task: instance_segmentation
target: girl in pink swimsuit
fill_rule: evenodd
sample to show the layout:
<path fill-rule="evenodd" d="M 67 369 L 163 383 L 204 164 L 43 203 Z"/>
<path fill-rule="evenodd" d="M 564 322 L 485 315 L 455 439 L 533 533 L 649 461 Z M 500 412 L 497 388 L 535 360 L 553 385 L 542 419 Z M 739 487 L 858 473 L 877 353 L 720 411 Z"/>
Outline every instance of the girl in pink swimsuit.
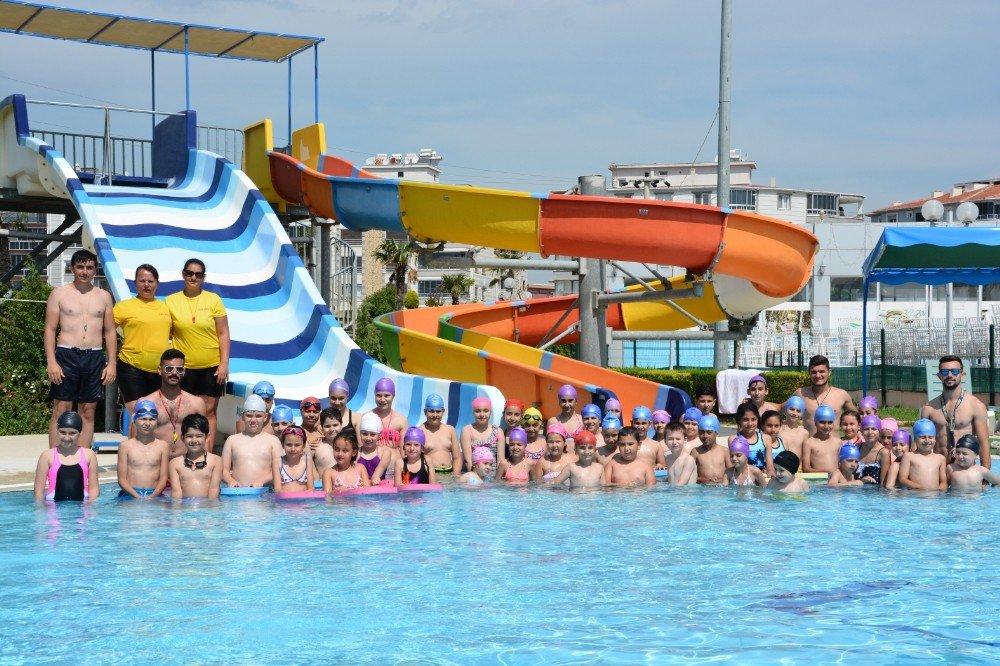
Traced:
<path fill-rule="evenodd" d="M 532 480 L 536 482 L 549 482 L 558 477 L 563 468 L 575 461 L 575 455 L 566 453 L 568 433 L 562 424 L 556 423 L 548 426 L 546 430 L 546 452 L 543 458 L 535 463 L 532 470 Z"/>
<path fill-rule="evenodd" d="M 382 428 L 379 434 L 379 445 L 389 446 L 397 450 L 401 449 L 402 439 L 402 433 L 408 426 L 406 418 L 392 409 L 396 391 L 394 383 L 391 379 L 384 377 L 375 382 L 375 394 L 376 408 L 372 411 L 381 421 Z M 397 425 L 393 425 L 395 419 Z"/>
<path fill-rule="evenodd" d="M 333 450 L 335 464 L 324 472 L 323 479 L 323 490 L 328 494 L 370 486 L 369 476 L 364 466 L 356 462 L 359 452 L 359 445 L 353 429 L 348 428 L 340 431 L 334 441 Z"/>
<path fill-rule="evenodd" d="M 490 450 L 497 460 L 506 456 L 504 433 L 498 426 L 490 425 L 491 411 L 491 403 L 489 399 L 484 397 L 477 397 L 472 403 L 474 418 L 474 422 L 463 427 L 460 436 L 460 442 L 461 448 L 464 453 L 466 469 L 471 470 L 473 466 L 472 453 L 475 448 L 484 447 Z M 493 473 L 496 469 L 490 469 L 489 473 Z"/>
<path fill-rule="evenodd" d="M 38 460 L 33 490 L 35 499 L 44 499 L 56 502 L 95 499 L 99 496 L 98 469 L 96 456 L 92 450 L 83 450 L 78 443 L 83 425 L 82 419 L 76 411 L 67 411 L 57 419 L 58 447 L 42 452 Z"/>
<path fill-rule="evenodd" d="M 529 459 L 525 458 L 526 434 L 522 428 L 514 427 L 508 434 L 508 459 L 499 461 L 497 468 L 496 481 L 502 480 L 514 484 L 526 484 L 529 479 L 529 471 L 532 463 Z"/>
<path fill-rule="evenodd" d="M 522 416 L 522 428 L 528 437 L 525 446 L 525 456 L 534 462 L 540 460 L 544 454 L 546 448 L 544 440 L 540 435 L 543 427 L 543 418 L 541 412 L 536 408 L 532 407 L 525 410 Z"/>

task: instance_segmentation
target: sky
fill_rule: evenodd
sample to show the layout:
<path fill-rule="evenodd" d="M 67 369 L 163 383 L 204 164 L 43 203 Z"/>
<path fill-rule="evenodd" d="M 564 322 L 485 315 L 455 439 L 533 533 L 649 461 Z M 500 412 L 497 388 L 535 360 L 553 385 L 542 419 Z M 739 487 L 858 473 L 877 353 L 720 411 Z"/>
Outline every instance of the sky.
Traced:
<path fill-rule="evenodd" d="M 60 0 L 62 6 L 157 19 L 325 37 L 320 49 L 320 120 L 326 124 L 328 151 L 359 162 L 379 152 L 404 153 L 432 147 L 442 155 L 443 181 L 534 191 L 571 187 L 580 174 L 608 174 L 609 163 L 705 161 L 715 158 L 719 60 L 720 2 L 712 0 L 605 1 L 343 0 L 102 1 Z M 756 183 L 863 194 L 866 210 L 921 197 L 961 181 L 1000 177 L 1000 88 L 995 65 L 995 27 L 1000 21 L 1000 3 L 994 0 L 801 2 L 789 0 L 733 0 L 732 145 L 757 162 Z M 0 97 L 20 91 L 34 98 L 149 108 L 149 54 L 144 52 L 0 34 Z M 201 123 L 241 128 L 268 116 L 275 121 L 276 144 L 287 141 L 287 65 L 192 58 L 192 102 Z M 176 110 L 184 107 L 183 57 L 165 54 L 157 57 L 157 107 Z M 310 124 L 313 114 L 312 55 L 293 61 L 293 126 Z M 98 116 L 47 118 L 65 128 L 100 130 Z"/>

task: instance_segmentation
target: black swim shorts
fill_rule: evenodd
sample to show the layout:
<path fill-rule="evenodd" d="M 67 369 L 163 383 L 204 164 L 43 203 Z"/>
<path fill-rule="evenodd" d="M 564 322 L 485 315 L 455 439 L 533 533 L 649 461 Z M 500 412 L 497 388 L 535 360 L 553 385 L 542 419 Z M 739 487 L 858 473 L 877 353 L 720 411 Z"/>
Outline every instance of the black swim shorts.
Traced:
<path fill-rule="evenodd" d="M 81 403 L 95 403 L 104 398 L 104 387 L 100 378 L 106 366 L 106 359 L 103 349 L 82 349 L 57 346 L 55 353 L 56 360 L 63 372 L 63 380 L 59 385 L 51 384 L 49 398 L 59 401 Z"/>
<path fill-rule="evenodd" d="M 150 394 L 160 388 L 161 380 L 158 373 L 145 371 L 134 367 L 119 359 L 117 366 L 117 381 L 119 392 L 124 402 L 131 402 Z"/>
<path fill-rule="evenodd" d="M 181 383 L 182 390 L 197 396 L 220 397 L 224 393 L 225 384 L 218 384 L 215 377 L 217 366 L 210 367 L 212 368 L 196 369 L 187 368 Z"/>

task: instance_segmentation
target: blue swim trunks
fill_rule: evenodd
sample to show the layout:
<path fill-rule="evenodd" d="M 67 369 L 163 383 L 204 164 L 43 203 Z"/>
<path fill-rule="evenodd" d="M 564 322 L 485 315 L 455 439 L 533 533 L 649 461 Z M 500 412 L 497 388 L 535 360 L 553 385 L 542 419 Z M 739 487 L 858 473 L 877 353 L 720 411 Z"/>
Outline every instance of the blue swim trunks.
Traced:
<path fill-rule="evenodd" d="M 149 488 L 134 488 L 135 492 L 141 497 L 148 497 L 153 495 L 155 489 Z M 117 497 L 120 499 L 135 499 L 132 495 L 121 489 Z"/>

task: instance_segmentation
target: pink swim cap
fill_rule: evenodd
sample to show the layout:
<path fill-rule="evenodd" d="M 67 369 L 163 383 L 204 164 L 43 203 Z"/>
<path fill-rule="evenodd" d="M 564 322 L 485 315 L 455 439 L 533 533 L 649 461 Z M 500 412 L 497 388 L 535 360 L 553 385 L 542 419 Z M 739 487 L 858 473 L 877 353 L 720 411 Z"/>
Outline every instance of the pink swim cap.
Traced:
<path fill-rule="evenodd" d="M 897 432 L 899 429 L 898 423 L 896 419 L 891 417 L 886 417 L 888 418 L 881 419 L 881 430 L 888 430 L 893 433 Z"/>
<path fill-rule="evenodd" d="M 577 391 L 572 385 L 566 384 L 561 386 L 558 392 L 558 398 L 577 398 Z"/>
<path fill-rule="evenodd" d="M 375 382 L 375 393 L 386 392 L 395 395 L 396 391 L 394 383 L 390 378 L 384 377 Z"/>
<path fill-rule="evenodd" d="M 742 435 L 738 435 L 729 445 L 730 452 L 741 452 L 749 458 L 749 447 L 748 442 Z"/>
<path fill-rule="evenodd" d="M 546 429 L 546 437 L 550 434 L 556 434 L 561 436 L 564 440 L 569 438 L 569 434 L 565 427 L 560 423 L 555 423 L 550 425 Z"/>
<path fill-rule="evenodd" d="M 670 423 L 670 416 L 668 412 L 664 410 L 656 410 L 652 412 L 652 423 Z"/>
<path fill-rule="evenodd" d="M 472 406 L 473 410 L 485 407 L 486 408 L 492 408 L 492 403 L 489 398 L 483 397 L 476 397 L 472 402 Z"/>
<path fill-rule="evenodd" d="M 472 455 L 472 464 L 485 463 L 493 463 L 495 459 L 494 455 L 490 449 L 483 446 L 474 448 Z"/>
<path fill-rule="evenodd" d="M 426 435 L 423 429 L 418 427 L 409 427 L 406 431 L 403 438 L 403 442 L 416 442 L 423 448 L 426 444 Z"/>

